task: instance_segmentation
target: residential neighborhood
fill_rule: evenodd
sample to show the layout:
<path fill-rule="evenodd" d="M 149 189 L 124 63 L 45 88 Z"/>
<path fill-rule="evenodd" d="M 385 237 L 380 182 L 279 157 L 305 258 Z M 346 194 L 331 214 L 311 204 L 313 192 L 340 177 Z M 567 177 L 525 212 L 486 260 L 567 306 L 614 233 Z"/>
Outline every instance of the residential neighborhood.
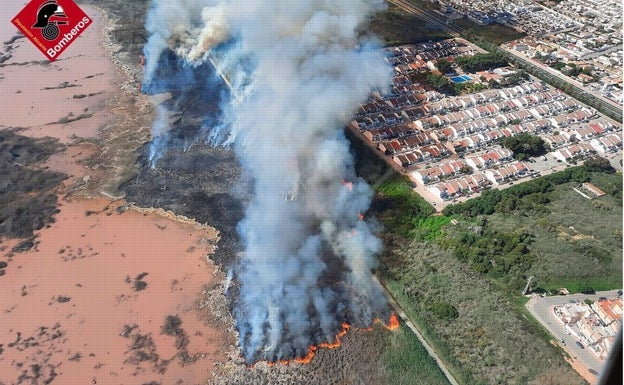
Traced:
<path fill-rule="evenodd" d="M 500 67 L 492 70 L 467 73 L 454 63 L 457 57 L 482 53 L 481 49 L 462 39 L 456 38 L 437 42 L 399 46 L 385 49 L 386 59 L 394 66 L 395 74 L 391 89 L 383 94 L 377 93 L 359 108 L 350 124 L 350 128 L 376 149 L 391 164 L 414 182 L 420 194 L 438 207 L 455 199 L 473 196 L 488 188 L 501 188 L 522 180 L 565 167 L 596 155 L 609 158 L 621 152 L 623 126 L 562 92 L 530 76 L 508 87 L 501 82 L 517 73 L 512 67 Z M 550 148 L 551 152 L 541 159 L 516 161 L 512 152 L 501 145 L 503 139 L 523 133 L 538 135 Z M 452 72 L 443 74 L 453 83 L 468 83 L 479 86 L 481 91 L 447 95 L 438 91 L 425 81 L 418 81 L 423 73 L 441 73 L 436 67 L 441 60 L 451 64 Z M 545 169 L 534 164 L 548 158 L 555 162 Z"/>
<path fill-rule="evenodd" d="M 578 339 L 579 346 L 588 349 L 602 360 L 606 359 L 614 344 L 618 331 L 622 325 L 622 297 L 612 298 L 600 297 L 602 298 L 595 302 L 588 301 L 588 303 L 575 301 L 554 307 L 553 310 L 555 317 L 563 326 L 566 333 Z"/>
<path fill-rule="evenodd" d="M 535 59 L 560 71 L 564 74 L 584 85 L 586 90 L 596 92 L 617 103 L 623 103 L 621 70 L 623 63 L 622 36 L 622 2 L 614 0 L 601 1 L 593 0 L 537 1 L 531 0 L 512 1 L 508 0 L 489 1 L 477 0 L 448 0 L 443 3 L 448 15 L 464 16 L 476 23 L 483 25 L 497 23 L 504 24 L 527 34 L 526 38 L 513 41 L 503 45 L 529 58 Z"/>

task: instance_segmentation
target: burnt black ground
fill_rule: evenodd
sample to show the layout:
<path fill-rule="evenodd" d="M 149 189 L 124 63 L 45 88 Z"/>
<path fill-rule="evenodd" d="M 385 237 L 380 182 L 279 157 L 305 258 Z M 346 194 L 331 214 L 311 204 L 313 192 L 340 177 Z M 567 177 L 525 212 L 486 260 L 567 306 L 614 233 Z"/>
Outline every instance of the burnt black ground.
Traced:
<path fill-rule="evenodd" d="M 168 141 L 168 148 L 154 168 L 148 167 L 149 143 L 140 148 L 138 156 L 138 174 L 119 188 L 126 194 L 126 200 L 143 207 L 160 207 L 191 218 L 214 227 L 221 233 L 217 251 L 211 257 L 224 272 L 238 262 L 237 253 L 241 250 L 236 227 L 243 216 L 247 193 L 234 152 L 230 149 L 206 144 L 201 141 L 188 145 L 201 129 L 219 123 L 214 117 L 218 114 L 220 96 L 223 89 L 208 72 L 209 68 L 198 68 L 177 81 L 147 86 L 144 91 L 152 93 L 169 91 L 172 97 L 165 105 L 173 112 L 172 127 Z M 217 376 L 206 383 L 228 384 L 387 384 L 386 368 L 380 363 L 381 353 L 388 342 L 385 328 L 376 327 L 373 332 L 353 332 L 344 337 L 344 346 L 334 350 L 321 349 L 309 365 L 294 364 L 269 367 L 261 363 L 252 368 L 247 367 L 241 359 L 231 361 L 217 371 Z M 129 1 L 109 0 L 97 1 L 88 0 L 84 3 L 91 3 L 105 10 L 116 19 L 116 26 L 112 31 L 112 40 L 122 48 L 114 53 L 115 59 L 124 66 L 137 67 L 146 35 L 142 25 L 149 2 L 145 0 Z M 176 72 L 180 64 L 169 54 L 161 56 L 161 78 L 167 78 L 167 71 Z M 205 82 L 209 78 L 214 79 L 206 83 L 205 92 L 212 92 L 212 96 L 189 91 L 194 82 Z M 236 282 L 232 282 L 229 292 L 230 301 L 237 296 Z"/>
<path fill-rule="evenodd" d="M 126 194 L 126 200 L 143 207 L 160 207 L 191 218 L 214 227 L 221 233 L 217 251 L 211 257 L 226 271 L 236 259 L 236 254 L 239 250 L 237 240 L 236 227 L 243 215 L 243 202 L 241 194 L 234 194 L 240 184 L 241 171 L 232 148 L 205 143 L 207 138 L 214 126 L 219 124 L 219 106 L 222 95 L 227 92 L 221 79 L 215 76 L 213 68 L 207 62 L 194 68 L 182 63 L 168 50 L 161 56 L 157 72 L 152 83 L 144 85 L 143 90 L 151 94 L 168 93 L 171 97 L 162 104 L 171 113 L 170 126 L 165 143 L 159 152 L 162 156 L 151 168 L 149 164 L 150 143 L 145 144 L 138 159 L 140 173 L 119 188 Z"/>
<path fill-rule="evenodd" d="M 180 148 L 169 150 L 154 168 L 149 168 L 145 154 L 139 158 L 141 168 L 138 175 L 122 187 L 127 201 L 133 202 L 142 207 L 159 207 L 194 219 L 198 222 L 207 224 L 219 230 L 220 238 L 217 251 L 212 257 L 218 265 L 226 268 L 236 260 L 236 254 L 239 250 L 236 226 L 243 216 L 243 201 L 233 193 L 239 179 L 240 169 L 231 150 L 198 143 L 187 151 Z M 148 143 L 142 151 L 147 151 Z"/>
<path fill-rule="evenodd" d="M 37 164 L 44 161 L 51 155 L 63 147 L 54 139 L 50 138 L 34 139 L 19 135 L 17 130 L 0 130 L 0 237 L 21 238 L 31 237 L 34 231 L 42 228 L 53 221 L 53 215 L 58 212 L 56 205 L 57 201 L 56 188 L 65 178 L 64 174 L 53 172 L 40 168 Z"/>

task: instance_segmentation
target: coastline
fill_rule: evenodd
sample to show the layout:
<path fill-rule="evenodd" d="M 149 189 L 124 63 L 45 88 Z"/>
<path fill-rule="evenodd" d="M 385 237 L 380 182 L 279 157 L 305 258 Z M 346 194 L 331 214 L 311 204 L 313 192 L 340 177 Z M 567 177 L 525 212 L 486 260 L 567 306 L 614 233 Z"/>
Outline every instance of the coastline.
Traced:
<path fill-rule="evenodd" d="M 105 383 L 144 384 L 150 381 L 188 384 L 205 383 L 227 359 L 235 340 L 230 323 L 205 315 L 212 310 L 205 302 L 207 292 L 221 294 L 223 276 L 207 257 L 215 248 L 219 234 L 214 228 L 157 208 L 139 208 L 118 198 L 117 187 L 135 170 L 136 150 L 149 139 L 150 99 L 133 88 L 134 72 L 114 57 L 115 48 L 109 36 L 112 26 L 104 10 L 91 6 L 82 7 L 95 21 L 55 63 L 48 63 L 29 41 L 15 36 L 15 31 L 1 30 L 6 50 L 11 55 L 3 64 L 3 108 L 7 117 L 0 127 L 31 138 L 54 137 L 65 147 L 40 165 L 46 169 L 67 174 L 67 178 L 57 189 L 59 211 L 51 224 L 35 232 L 34 245 L 30 250 L 19 252 L 12 250 L 18 240 L 0 238 L 0 260 L 8 263 L 0 282 L 0 321 L 5 327 L 0 332 L 0 383 Z"/>

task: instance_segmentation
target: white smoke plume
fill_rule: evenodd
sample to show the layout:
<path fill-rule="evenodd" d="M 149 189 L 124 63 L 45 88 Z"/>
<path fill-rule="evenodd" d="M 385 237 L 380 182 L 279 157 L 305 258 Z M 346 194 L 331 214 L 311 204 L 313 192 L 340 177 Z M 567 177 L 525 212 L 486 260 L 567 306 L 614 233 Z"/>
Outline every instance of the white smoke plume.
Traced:
<path fill-rule="evenodd" d="M 155 0 L 146 23 L 151 35 L 145 49 L 146 63 L 144 82 L 151 82 L 160 56 L 167 48 L 192 64 L 210 60 L 229 82 L 233 96 L 223 108 L 222 123 L 211 135 L 227 139 L 234 147 L 241 164 L 253 181 L 253 198 L 238 228 L 245 252 L 234 274 L 241 286 L 233 304 L 242 353 L 247 361 L 286 359 L 305 356 L 310 345 L 333 341 L 344 321 L 360 326 L 369 326 L 375 317 L 388 317 L 385 295 L 371 275 L 381 243 L 361 216 L 368 209 L 372 196 L 370 188 L 355 175 L 352 155 L 343 130 L 354 110 L 374 90 L 384 89 L 390 82 L 391 71 L 370 42 L 360 42 L 358 29 L 370 16 L 385 7 L 384 0 L 223 0 L 183 1 Z"/>
<path fill-rule="evenodd" d="M 170 129 L 169 120 L 170 122 L 170 113 L 164 105 L 158 104 L 156 107 L 156 119 L 152 125 L 152 142 L 149 149 L 148 158 L 148 163 L 151 168 L 153 168 L 158 160 L 162 157 L 168 138 L 168 134 Z"/>

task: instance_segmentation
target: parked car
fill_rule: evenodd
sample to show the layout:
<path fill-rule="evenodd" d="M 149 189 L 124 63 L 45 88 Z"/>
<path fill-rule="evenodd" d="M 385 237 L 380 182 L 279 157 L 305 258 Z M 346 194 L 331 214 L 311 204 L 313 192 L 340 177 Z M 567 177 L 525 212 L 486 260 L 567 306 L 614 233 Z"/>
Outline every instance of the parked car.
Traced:
<path fill-rule="evenodd" d="M 592 368 L 590 368 L 588 369 L 589 373 L 590 373 L 594 375 L 598 375 L 598 372 Z"/>
<path fill-rule="evenodd" d="M 599 297 L 599 301 L 604 301 L 608 299 L 605 297 Z"/>
<path fill-rule="evenodd" d="M 578 346 L 582 349 L 584 349 L 584 345 L 579 341 L 576 341 L 577 346 Z"/>

